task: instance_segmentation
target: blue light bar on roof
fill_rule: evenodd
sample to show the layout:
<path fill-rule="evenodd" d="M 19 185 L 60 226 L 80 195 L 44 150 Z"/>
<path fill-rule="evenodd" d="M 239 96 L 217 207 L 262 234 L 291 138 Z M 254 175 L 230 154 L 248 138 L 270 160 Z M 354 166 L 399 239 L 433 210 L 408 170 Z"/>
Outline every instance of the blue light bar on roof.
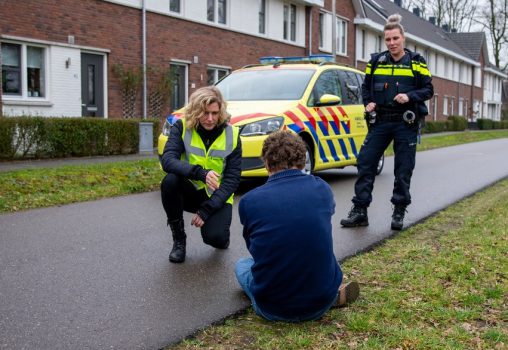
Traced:
<path fill-rule="evenodd" d="M 271 65 L 285 63 L 314 63 L 331 62 L 335 62 L 333 55 L 319 54 L 307 56 L 291 56 L 287 57 L 275 56 L 266 56 L 259 59 L 261 64 Z"/>

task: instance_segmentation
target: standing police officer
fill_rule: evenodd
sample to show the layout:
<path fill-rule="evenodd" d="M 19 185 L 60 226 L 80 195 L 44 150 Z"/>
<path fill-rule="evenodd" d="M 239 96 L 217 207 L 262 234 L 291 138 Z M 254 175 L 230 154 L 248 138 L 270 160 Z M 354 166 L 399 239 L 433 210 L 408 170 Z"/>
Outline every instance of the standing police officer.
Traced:
<path fill-rule="evenodd" d="M 388 50 L 377 54 L 373 54 L 366 68 L 366 74 L 362 89 L 362 94 L 369 127 L 369 131 L 360 152 L 358 159 L 358 176 L 355 186 L 355 195 L 352 200 L 353 206 L 346 219 L 341 220 L 341 225 L 345 227 L 368 226 L 367 209 L 372 200 L 372 193 L 378 161 L 390 143 L 394 142 L 395 163 L 394 168 L 395 181 L 391 201 L 394 206 L 391 225 L 392 230 L 401 230 L 407 206 L 411 203 L 410 182 L 415 165 L 416 147 L 419 130 L 428 111 L 424 101 L 429 100 L 433 95 L 432 79 L 424 58 L 417 53 L 404 48 L 405 37 L 399 13 L 388 17 L 384 30 L 384 39 Z"/>
<path fill-rule="evenodd" d="M 198 89 L 191 95 L 189 103 L 184 112 L 184 118 L 177 121 L 172 128 L 161 159 L 162 168 L 167 174 L 161 184 L 161 192 L 162 202 L 173 237 L 173 247 L 169 256 L 170 263 L 184 263 L 186 252 L 186 234 L 184 229 L 183 210 L 194 213 L 190 224 L 200 229 L 204 243 L 219 249 L 227 249 L 230 242 L 230 227 L 232 215 L 233 194 L 240 182 L 241 174 L 241 145 L 238 128 L 230 125 L 225 102 L 218 88 L 210 86 Z"/>

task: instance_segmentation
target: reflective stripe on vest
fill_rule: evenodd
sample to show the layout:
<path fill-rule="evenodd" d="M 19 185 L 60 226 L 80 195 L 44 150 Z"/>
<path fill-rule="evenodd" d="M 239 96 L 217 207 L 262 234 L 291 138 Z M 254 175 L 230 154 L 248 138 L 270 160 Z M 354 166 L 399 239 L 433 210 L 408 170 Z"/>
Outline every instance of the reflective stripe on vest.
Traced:
<path fill-rule="evenodd" d="M 212 144 L 207 151 L 200 136 L 195 129 L 187 129 L 185 126 L 185 120 L 183 120 L 183 132 L 182 136 L 185 148 L 185 154 L 181 156 L 190 164 L 195 165 L 200 165 L 205 169 L 213 170 L 222 176 L 225 166 L 225 158 L 233 152 L 237 145 L 238 135 L 238 128 L 228 125 Z M 205 189 L 209 197 L 213 194 L 213 190 L 201 181 L 191 180 L 197 190 Z M 233 204 L 233 196 L 232 194 L 226 203 Z"/>

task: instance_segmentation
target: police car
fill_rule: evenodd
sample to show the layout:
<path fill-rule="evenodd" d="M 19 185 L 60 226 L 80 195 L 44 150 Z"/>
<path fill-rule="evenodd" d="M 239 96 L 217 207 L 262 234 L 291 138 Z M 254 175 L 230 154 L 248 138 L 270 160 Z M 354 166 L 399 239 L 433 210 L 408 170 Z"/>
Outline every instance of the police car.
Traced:
<path fill-rule="evenodd" d="M 364 115 L 364 108 L 361 95 L 361 87 L 364 75 L 361 71 L 335 63 L 331 55 L 314 55 L 303 57 L 262 57 L 259 64 L 246 66 L 231 73 L 216 84 L 222 93 L 228 105 L 228 111 L 231 116 L 230 123 L 239 128 L 242 145 L 242 177 L 263 177 L 268 175 L 261 158 L 262 145 L 268 134 L 281 129 L 290 130 L 300 136 L 307 144 L 307 155 L 305 171 L 309 173 L 322 170 L 356 165 L 358 155 L 368 130 Z M 158 140 L 158 152 L 161 157 L 173 123 L 183 116 L 184 108 L 168 116 Z M 384 157 L 378 163 L 378 175 L 383 168 Z"/>

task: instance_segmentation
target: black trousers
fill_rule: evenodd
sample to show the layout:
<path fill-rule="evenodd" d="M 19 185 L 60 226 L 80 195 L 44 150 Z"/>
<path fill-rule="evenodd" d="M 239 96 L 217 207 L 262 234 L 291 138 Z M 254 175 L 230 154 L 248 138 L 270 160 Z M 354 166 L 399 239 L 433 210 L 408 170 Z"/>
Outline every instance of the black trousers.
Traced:
<path fill-rule="evenodd" d="M 376 170 L 379 159 L 392 140 L 394 143 L 394 172 L 395 178 L 392 198 L 391 201 L 394 205 L 402 205 L 406 206 L 411 203 L 410 184 L 415 164 L 416 148 L 417 142 L 418 128 L 416 124 L 409 126 L 405 123 L 401 121 L 399 122 L 377 122 L 370 128 L 360 152 L 357 163 L 358 175 L 355 185 L 355 195 L 352 200 L 354 204 L 362 206 L 369 206 L 372 200 L 372 192 L 376 175 Z"/>
<path fill-rule="evenodd" d="M 205 190 L 197 190 L 189 180 L 174 174 L 167 174 L 161 183 L 161 194 L 163 206 L 166 213 L 168 222 L 176 220 L 183 219 L 183 211 L 196 213 L 202 203 L 209 198 Z M 211 215 L 207 219 L 201 229 L 202 238 L 204 243 L 217 248 L 222 248 L 228 245 L 230 234 L 230 229 L 232 217 L 232 205 L 227 203 L 224 206 Z"/>

